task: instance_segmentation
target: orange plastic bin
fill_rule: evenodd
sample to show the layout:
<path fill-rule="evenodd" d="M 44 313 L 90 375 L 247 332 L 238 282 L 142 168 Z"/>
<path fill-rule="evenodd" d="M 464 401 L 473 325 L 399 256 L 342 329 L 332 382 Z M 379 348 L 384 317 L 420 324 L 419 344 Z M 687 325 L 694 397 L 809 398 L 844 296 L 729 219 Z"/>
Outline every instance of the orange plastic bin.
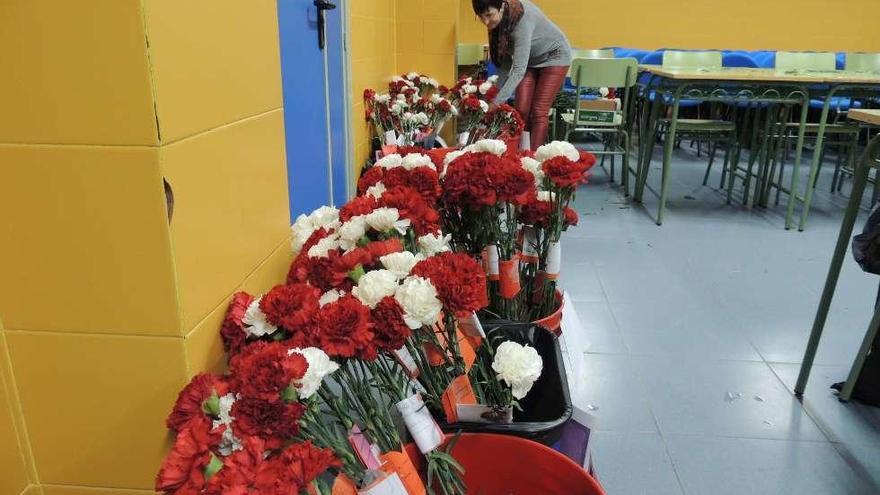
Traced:
<path fill-rule="evenodd" d="M 561 453 L 539 443 L 513 436 L 475 433 L 471 434 L 462 434 L 452 453 L 465 469 L 464 479 L 469 494 L 494 495 L 605 495 L 601 485 L 581 467 Z M 415 445 L 409 444 L 406 449 L 421 471 L 424 467 L 424 460 Z"/>

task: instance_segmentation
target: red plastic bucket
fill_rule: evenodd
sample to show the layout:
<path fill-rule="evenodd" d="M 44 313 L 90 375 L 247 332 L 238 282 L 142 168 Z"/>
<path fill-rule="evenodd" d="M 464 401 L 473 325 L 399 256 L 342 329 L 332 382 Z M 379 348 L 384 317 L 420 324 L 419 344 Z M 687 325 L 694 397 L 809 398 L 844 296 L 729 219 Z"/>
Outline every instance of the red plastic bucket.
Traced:
<path fill-rule="evenodd" d="M 452 453 L 465 470 L 464 479 L 469 494 L 492 495 L 606 495 L 597 481 L 581 467 L 564 455 L 544 445 L 514 436 L 475 433 L 461 435 Z M 413 444 L 409 444 L 406 449 L 420 470 L 424 470 L 424 459 Z"/>
<path fill-rule="evenodd" d="M 557 300 L 558 307 L 553 313 L 541 319 L 534 321 L 533 323 L 544 328 L 558 336 L 561 335 L 561 325 L 563 306 L 563 300 L 562 293 L 557 290 L 555 299 Z"/>

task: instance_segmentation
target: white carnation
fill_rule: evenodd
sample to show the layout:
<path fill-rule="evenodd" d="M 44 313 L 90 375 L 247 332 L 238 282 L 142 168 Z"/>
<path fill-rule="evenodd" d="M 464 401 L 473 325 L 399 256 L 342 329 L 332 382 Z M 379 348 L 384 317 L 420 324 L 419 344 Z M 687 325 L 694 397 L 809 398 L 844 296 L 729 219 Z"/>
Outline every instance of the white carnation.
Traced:
<path fill-rule="evenodd" d="M 435 93 L 431 95 L 431 102 L 435 104 L 435 105 L 440 103 L 443 99 L 440 95 Z"/>
<path fill-rule="evenodd" d="M 448 153 L 444 159 L 444 166 L 447 166 L 456 159 L 468 152 L 461 150 L 457 150 Z"/>
<path fill-rule="evenodd" d="M 324 206 L 317 209 L 313 212 L 309 216 L 313 226 L 316 228 L 325 227 L 332 228 L 339 219 L 339 210 L 335 208 L 327 206 Z"/>
<path fill-rule="evenodd" d="M 328 257 L 330 251 L 338 249 L 341 247 L 340 240 L 337 234 L 333 234 L 320 240 L 313 246 L 309 250 L 307 255 L 311 258 L 323 258 Z"/>
<path fill-rule="evenodd" d="M 521 163 L 523 168 L 533 174 L 535 178 L 535 182 L 536 186 L 540 186 L 543 183 L 545 175 L 541 167 L 541 163 L 533 158 L 527 157 L 521 157 Z"/>
<path fill-rule="evenodd" d="M 463 149 L 464 152 L 486 152 L 501 156 L 507 151 L 507 146 L 504 141 L 495 139 L 482 139 L 468 146 Z"/>
<path fill-rule="evenodd" d="M 419 277 L 407 277 L 398 288 L 395 294 L 395 299 L 404 311 L 404 320 L 411 329 L 417 329 L 436 322 L 442 309 L 442 304 L 437 295 L 436 289 L 429 280 Z"/>
<path fill-rule="evenodd" d="M 222 426 L 226 426 L 219 443 L 218 450 L 222 456 L 228 456 L 237 451 L 243 448 L 241 440 L 235 436 L 232 425 L 235 418 L 230 415 L 233 405 L 236 400 L 236 396 L 232 393 L 219 397 L 219 418 L 212 421 L 212 430 Z"/>
<path fill-rule="evenodd" d="M 398 101 L 392 105 L 390 110 L 392 114 L 399 115 L 405 110 L 406 106 L 405 104 Z"/>
<path fill-rule="evenodd" d="M 492 366 L 499 379 L 507 383 L 512 389 L 513 398 L 520 399 L 525 397 L 541 374 L 543 365 L 542 359 L 535 349 L 529 345 L 524 346 L 511 341 L 504 341 L 496 350 Z"/>
<path fill-rule="evenodd" d="M 482 100 L 479 101 L 481 109 L 484 113 L 489 111 L 489 106 L 487 102 Z"/>
<path fill-rule="evenodd" d="M 366 223 L 374 230 L 381 232 L 387 232 L 391 230 L 395 230 L 402 235 L 406 233 L 407 229 L 410 225 L 410 219 L 400 219 L 399 213 L 398 209 L 383 207 L 377 209 L 365 216 Z"/>
<path fill-rule="evenodd" d="M 495 83 L 499 80 L 499 76 L 497 75 L 491 75 L 487 80 L 488 82 Z"/>
<path fill-rule="evenodd" d="M 386 169 L 390 169 L 395 168 L 402 166 L 403 160 L 400 154 L 389 154 L 384 156 L 377 161 L 374 166 Z"/>
<path fill-rule="evenodd" d="M 346 293 L 337 289 L 331 289 L 324 293 L 319 299 L 319 304 L 321 308 L 326 305 L 334 302 L 338 300 L 346 294 Z"/>
<path fill-rule="evenodd" d="M 439 87 L 439 83 L 436 79 L 432 78 L 428 78 L 426 82 L 426 84 L 435 88 L 437 88 Z"/>
<path fill-rule="evenodd" d="M 482 83 L 479 87 L 479 92 L 484 95 L 488 93 L 494 85 L 492 82 L 487 81 L 487 82 Z"/>
<path fill-rule="evenodd" d="M 419 78 L 420 75 L 416 72 L 411 72 L 406 75 L 406 78 L 411 81 L 416 79 Z"/>
<path fill-rule="evenodd" d="M 351 250 L 366 233 L 367 226 L 365 214 L 353 217 L 341 225 L 337 231 L 339 238 L 339 247 L 346 251 Z"/>
<path fill-rule="evenodd" d="M 380 261 L 385 268 L 393 273 L 398 279 L 402 279 L 408 276 L 415 265 L 415 264 L 425 258 L 421 255 L 415 255 L 408 251 L 393 253 L 381 257 Z"/>
<path fill-rule="evenodd" d="M 549 191 L 537 191 L 537 198 L 539 201 L 550 202 L 556 200 L 556 193 Z"/>
<path fill-rule="evenodd" d="M 564 156 L 572 161 L 578 161 L 580 157 L 579 151 L 570 143 L 563 141 L 554 141 L 540 147 L 536 150 L 535 157 L 538 161 L 543 162 L 549 159 L 559 156 Z"/>
<path fill-rule="evenodd" d="M 451 251 L 449 243 L 451 239 L 451 235 L 442 236 L 444 235 L 440 233 L 438 234 L 427 234 L 418 238 L 418 242 L 421 253 L 422 254 L 427 257 L 433 256 L 439 253 Z"/>
<path fill-rule="evenodd" d="M 386 190 L 386 186 L 382 182 L 378 182 L 366 190 L 365 193 L 367 196 L 371 196 L 378 199 L 382 197 Z"/>
<path fill-rule="evenodd" d="M 295 353 L 303 355 L 308 363 L 308 367 L 303 378 L 294 382 L 298 387 L 298 393 L 300 398 L 307 399 L 316 393 L 321 386 L 324 377 L 333 373 L 339 369 L 339 365 L 330 359 L 328 355 L 321 349 L 313 347 L 306 348 L 295 348 L 288 351 L 288 355 Z"/>
<path fill-rule="evenodd" d="M 396 275 L 389 270 L 373 270 L 361 276 L 357 285 L 352 290 L 352 294 L 365 305 L 373 309 L 383 298 L 394 295 L 398 287 L 398 280 Z"/>
<path fill-rule="evenodd" d="M 402 163 L 403 168 L 407 170 L 411 170 L 415 168 L 422 167 L 427 167 L 432 169 L 436 169 L 431 158 L 425 155 L 417 153 L 412 153 L 404 157 Z"/>
<path fill-rule="evenodd" d="M 478 87 L 475 85 L 471 84 L 467 84 L 463 86 L 462 91 L 466 94 L 476 93 L 478 91 Z"/>
<path fill-rule="evenodd" d="M 392 97 L 388 94 L 382 94 L 384 95 L 379 95 L 375 97 L 375 101 L 379 103 L 386 104 L 390 102 L 391 98 Z"/>
<path fill-rule="evenodd" d="M 246 326 L 246 332 L 250 335 L 256 337 L 272 334 L 277 331 L 277 327 L 267 321 L 266 316 L 259 306 L 262 296 L 260 296 L 253 301 L 248 307 L 242 320 Z"/>
<path fill-rule="evenodd" d="M 310 219 L 305 215 L 299 215 L 295 223 L 291 227 L 291 232 L 292 236 L 291 243 L 291 247 L 294 254 L 298 254 L 305 243 L 315 230 Z"/>

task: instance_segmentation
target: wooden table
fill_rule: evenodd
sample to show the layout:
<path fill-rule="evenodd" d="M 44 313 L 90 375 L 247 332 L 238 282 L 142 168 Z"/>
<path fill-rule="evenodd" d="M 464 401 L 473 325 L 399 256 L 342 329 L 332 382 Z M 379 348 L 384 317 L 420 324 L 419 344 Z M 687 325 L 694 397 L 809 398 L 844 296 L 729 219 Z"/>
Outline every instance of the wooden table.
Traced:
<path fill-rule="evenodd" d="M 657 92 L 652 107 L 649 125 L 659 117 L 659 106 L 670 96 L 667 105 L 673 107 L 666 141 L 671 145 L 664 147 L 664 160 L 670 160 L 677 126 L 679 105 L 682 99 L 693 99 L 702 101 L 783 103 L 801 105 L 801 111 L 791 188 L 787 191 L 789 198 L 785 224 L 786 229 L 792 228 L 795 203 L 799 202 L 803 204 L 798 230 L 804 230 L 812 198 L 813 188 L 807 186 L 802 198 L 799 194 L 800 165 L 807 124 L 807 114 L 811 97 L 824 97 L 824 104 L 816 135 L 817 145 L 809 172 L 809 184 L 813 184 L 820 167 L 821 148 L 824 138 L 833 95 L 866 92 L 880 93 L 880 73 L 845 71 L 818 71 L 751 68 L 674 68 L 654 65 L 639 65 L 641 71 L 651 74 L 651 80 L 646 87 Z M 765 185 L 770 178 L 764 177 L 756 189 L 756 199 L 769 193 L 769 188 Z M 640 159 L 639 168 L 645 180 L 648 166 L 642 160 L 650 161 L 650 155 L 646 151 Z M 637 183 L 636 200 L 641 200 L 641 190 L 645 185 Z M 663 203 L 663 197 L 658 212 L 658 224 L 662 221 Z M 650 132 L 642 137 L 650 139 L 641 143 L 653 143 L 653 134 Z"/>
<path fill-rule="evenodd" d="M 852 120 L 858 121 L 867 124 L 880 126 L 880 109 L 852 109 L 847 113 L 847 117 Z"/>

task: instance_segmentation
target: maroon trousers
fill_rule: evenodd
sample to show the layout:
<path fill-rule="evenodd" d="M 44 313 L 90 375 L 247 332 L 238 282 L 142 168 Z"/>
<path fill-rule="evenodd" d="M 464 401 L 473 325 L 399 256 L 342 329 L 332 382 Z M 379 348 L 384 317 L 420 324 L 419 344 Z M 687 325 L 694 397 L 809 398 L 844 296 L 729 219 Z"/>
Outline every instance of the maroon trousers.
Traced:
<path fill-rule="evenodd" d="M 529 68 L 516 90 L 515 99 L 515 107 L 521 115 L 525 123 L 525 130 L 530 132 L 531 146 L 533 150 L 544 144 L 549 131 L 549 112 L 557 94 L 562 87 L 569 70 L 569 66 L 552 66 L 537 68 Z"/>

